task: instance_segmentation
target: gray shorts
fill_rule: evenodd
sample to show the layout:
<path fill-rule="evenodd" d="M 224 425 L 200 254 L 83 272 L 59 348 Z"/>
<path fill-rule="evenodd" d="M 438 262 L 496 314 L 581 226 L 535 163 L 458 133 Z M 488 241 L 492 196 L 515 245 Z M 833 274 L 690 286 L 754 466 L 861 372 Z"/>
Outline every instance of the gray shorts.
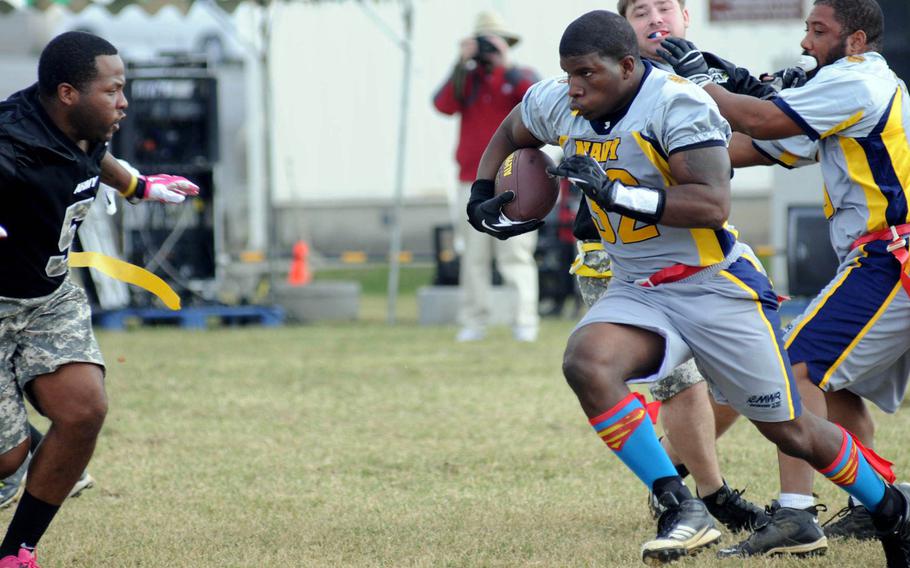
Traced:
<path fill-rule="evenodd" d="M 671 374 L 652 383 L 649 388 L 651 395 L 655 400 L 663 402 L 704 380 L 692 359 L 673 370 Z M 610 278 L 587 277 L 576 274 L 576 281 L 585 305 L 590 308 L 605 294 L 609 286 Z M 594 251 L 584 256 L 585 265 L 603 271 L 609 269 L 609 261 L 604 251 Z"/>
<path fill-rule="evenodd" d="M 0 391 L 0 453 L 5 453 L 19 444 L 27 437 L 27 416 L 23 395 L 24 387 L 35 377 L 54 372 L 63 364 L 79 362 L 93 363 L 103 367 L 104 362 L 92 329 L 90 308 L 84 291 L 67 278 L 60 287 L 50 295 L 38 298 L 22 299 L 0 297 Z"/>
<path fill-rule="evenodd" d="M 635 378 L 629 382 L 652 382 L 667 376 L 670 372 L 693 356 L 719 403 L 728 403 L 747 418 L 767 422 L 779 422 L 793 419 L 801 414 L 801 404 L 783 344 L 778 315 L 778 299 L 765 274 L 745 257 L 740 257 L 727 268 L 699 281 L 695 279 L 648 288 L 614 279 L 607 292 L 582 319 L 578 327 L 597 322 L 626 324 L 651 331 L 665 338 L 665 352 L 659 369 L 652 375 Z"/>

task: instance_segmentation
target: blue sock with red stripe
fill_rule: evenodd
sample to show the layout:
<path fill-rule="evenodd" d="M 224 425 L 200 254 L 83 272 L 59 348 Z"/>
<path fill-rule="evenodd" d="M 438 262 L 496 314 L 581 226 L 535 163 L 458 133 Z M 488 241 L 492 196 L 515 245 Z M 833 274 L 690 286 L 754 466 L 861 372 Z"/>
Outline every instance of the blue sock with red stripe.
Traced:
<path fill-rule="evenodd" d="M 607 445 L 617 456 L 649 489 L 653 490 L 654 481 L 662 478 L 677 477 L 677 471 L 659 442 L 648 414 L 639 395 L 631 393 L 614 407 L 600 415 L 590 419 L 590 424 Z"/>
<path fill-rule="evenodd" d="M 856 498 L 871 512 L 876 512 L 885 494 L 885 483 L 864 455 L 869 451 L 864 448 L 844 429 L 840 427 L 843 439 L 840 451 L 834 461 L 827 468 L 819 470 L 824 476 Z M 882 459 L 872 454 L 876 459 Z"/>

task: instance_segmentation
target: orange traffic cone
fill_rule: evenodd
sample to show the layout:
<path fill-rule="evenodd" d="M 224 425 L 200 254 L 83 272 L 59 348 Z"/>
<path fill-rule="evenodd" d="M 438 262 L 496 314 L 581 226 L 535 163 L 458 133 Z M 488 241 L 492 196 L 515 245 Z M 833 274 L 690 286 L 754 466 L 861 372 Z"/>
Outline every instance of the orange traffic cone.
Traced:
<path fill-rule="evenodd" d="M 293 247 L 292 261 L 290 267 L 287 282 L 293 286 L 300 286 L 308 284 L 312 279 L 312 275 L 309 269 L 308 262 L 309 249 L 308 244 L 304 241 L 300 239 Z"/>

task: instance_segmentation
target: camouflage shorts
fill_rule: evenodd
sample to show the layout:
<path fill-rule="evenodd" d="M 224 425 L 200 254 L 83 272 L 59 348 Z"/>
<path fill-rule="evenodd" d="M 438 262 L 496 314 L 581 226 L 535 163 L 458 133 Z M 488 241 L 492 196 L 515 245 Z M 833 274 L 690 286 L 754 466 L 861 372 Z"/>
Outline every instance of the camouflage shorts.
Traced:
<path fill-rule="evenodd" d="M 690 359 L 673 370 L 671 374 L 659 380 L 652 383 L 649 388 L 651 393 L 655 400 L 664 401 L 700 382 L 704 381 L 704 379 L 697 369 L 694 359 Z"/>
<path fill-rule="evenodd" d="M 0 454 L 8 451 L 23 441 L 27 435 L 27 416 L 22 393 L 26 384 L 37 376 L 53 372 L 64 364 L 76 362 L 94 363 L 104 367 L 103 359 L 92 329 L 90 308 L 84 291 L 68 278 L 58 289 L 48 296 L 25 299 L 0 297 Z"/>
<path fill-rule="evenodd" d="M 583 301 L 587 307 L 590 307 L 605 294 L 611 278 L 602 276 L 610 270 L 610 260 L 606 252 L 601 248 L 596 250 L 592 250 L 585 252 L 580 249 L 579 256 L 573 263 L 571 272 L 575 273 L 577 285 Z M 592 241 L 578 241 L 578 246 Z M 585 271 L 588 275 L 581 273 Z"/>

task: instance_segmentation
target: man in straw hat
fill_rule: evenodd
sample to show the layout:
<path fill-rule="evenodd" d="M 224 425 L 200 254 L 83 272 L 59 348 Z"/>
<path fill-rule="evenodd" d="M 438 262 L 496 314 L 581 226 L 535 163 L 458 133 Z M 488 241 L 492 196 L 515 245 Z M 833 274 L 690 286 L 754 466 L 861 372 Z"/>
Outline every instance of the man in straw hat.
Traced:
<path fill-rule="evenodd" d="M 434 105 L 443 114 L 461 116 L 459 139 L 455 156 L 459 167 L 459 182 L 452 209 L 457 248 L 461 251 L 460 283 L 463 298 L 458 317 L 461 328 L 456 338 L 459 342 L 483 340 L 491 311 L 491 260 L 495 257 L 498 269 L 505 282 L 517 289 L 518 301 L 513 323 L 513 335 L 517 341 L 536 341 L 539 323 L 538 308 L 538 270 L 534 258 L 537 236 L 534 232 L 507 240 L 497 241 L 487 235 L 471 230 L 464 217 L 468 196 L 483 152 L 497 126 L 520 101 L 529 87 L 539 79 L 531 68 L 509 65 L 509 48 L 519 42 L 519 36 L 509 31 L 495 13 L 483 12 L 478 15 L 474 33 L 460 43 L 458 59 L 449 77 L 434 97 Z"/>

